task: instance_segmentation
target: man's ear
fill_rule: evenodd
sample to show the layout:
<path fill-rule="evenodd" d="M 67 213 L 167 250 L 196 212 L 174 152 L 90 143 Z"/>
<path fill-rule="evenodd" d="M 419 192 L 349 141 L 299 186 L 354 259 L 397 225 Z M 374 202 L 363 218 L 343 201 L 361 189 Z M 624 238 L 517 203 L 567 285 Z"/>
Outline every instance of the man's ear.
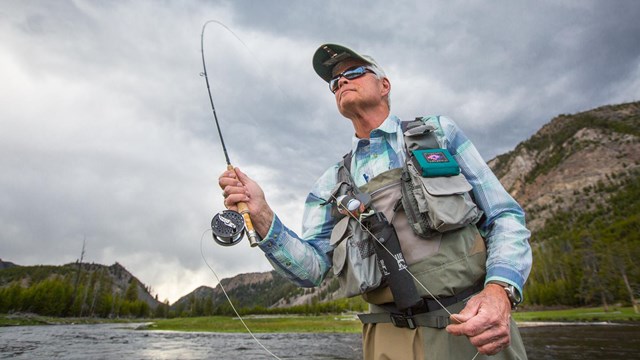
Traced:
<path fill-rule="evenodd" d="M 381 94 L 383 97 L 388 95 L 390 93 L 391 87 L 390 81 L 386 77 L 382 79 L 382 83 Z"/>

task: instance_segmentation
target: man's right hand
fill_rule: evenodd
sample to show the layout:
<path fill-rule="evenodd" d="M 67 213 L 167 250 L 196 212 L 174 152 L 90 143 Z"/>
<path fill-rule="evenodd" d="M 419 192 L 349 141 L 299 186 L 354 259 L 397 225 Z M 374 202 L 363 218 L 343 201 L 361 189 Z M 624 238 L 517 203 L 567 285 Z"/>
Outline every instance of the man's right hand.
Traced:
<path fill-rule="evenodd" d="M 260 186 L 246 175 L 238 168 L 226 171 L 221 174 L 218 180 L 219 186 L 223 190 L 224 204 L 228 209 L 237 211 L 237 203 L 242 202 L 246 203 L 248 207 L 252 222 L 257 233 L 263 238 L 266 236 L 273 220 L 274 214 L 266 201 L 264 193 Z"/>

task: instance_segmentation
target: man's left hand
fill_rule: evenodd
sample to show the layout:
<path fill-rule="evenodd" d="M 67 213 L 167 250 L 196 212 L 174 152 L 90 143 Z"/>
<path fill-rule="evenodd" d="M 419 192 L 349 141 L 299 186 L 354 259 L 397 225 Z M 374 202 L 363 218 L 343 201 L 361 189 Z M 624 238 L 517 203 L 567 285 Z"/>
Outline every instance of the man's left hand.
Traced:
<path fill-rule="evenodd" d="M 510 345 L 510 327 L 511 305 L 505 291 L 500 285 L 494 284 L 488 284 L 481 292 L 471 298 L 463 310 L 458 314 L 453 314 L 451 317 L 452 324 L 446 327 L 447 332 L 453 335 L 463 335 L 467 336 L 472 344 L 477 348 L 480 353 L 487 355 L 494 355 Z"/>

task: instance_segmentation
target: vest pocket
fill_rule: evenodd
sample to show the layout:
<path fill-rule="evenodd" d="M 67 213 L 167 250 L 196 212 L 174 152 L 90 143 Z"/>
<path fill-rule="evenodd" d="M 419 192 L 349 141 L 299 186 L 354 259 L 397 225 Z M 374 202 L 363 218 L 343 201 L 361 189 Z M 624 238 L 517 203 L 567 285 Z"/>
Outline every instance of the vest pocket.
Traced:
<path fill-rule="evenodd" d="M 332 232 L 331 237 L 330 243 L 333 248 L 333 253 L 332 258 L 334 275 L 339 276 L 342 274 L 346 260 L 347 249 L 346 245 L 348 236 L 349 238 L 348 225 L 349 218 L 345 217 L 337 223 Z"/>
<path fill-rule="evenodd" d="M 478 221 L 482 214 L 468 193 L 473 188 L 462 174 L 444 177 L 422 177 L 412 163 L 407 162 L 403 176 L 403 207 L 416 234 L 424 237 L 429 235 L 429 230 L 440 232 L 445 232 L 458 229 Z"/>
<path fill-rule="evenodd" d="M 352 297 L 377 288 L 382 284 L 382 274 L 379 269 L 377 262 L 377 258 L 374 252 L 365 251 L 368 244 L 371 240 L 354 236 L 349 229 L 348 222 L 355 220 L 344 217 L 334 228 L 331 238 L 331 245 L 334 246 L 332 259 L 333 265 L 333 272 L 339 279 L 341 296 L 348 297 Z"/>

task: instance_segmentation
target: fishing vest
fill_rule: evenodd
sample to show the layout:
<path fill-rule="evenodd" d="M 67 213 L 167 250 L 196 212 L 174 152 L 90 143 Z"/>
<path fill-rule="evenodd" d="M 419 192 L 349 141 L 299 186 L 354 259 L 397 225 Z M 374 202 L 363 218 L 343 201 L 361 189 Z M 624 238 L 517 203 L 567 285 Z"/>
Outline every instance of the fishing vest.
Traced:
<path fill-rule="evenodd" d="M 406 264 L 416 280 L 415 285 L 421 297 L 449 297 L 473 286 L 484 279 L 486 272 L 486 249 L 484 241 L 476 226 L 482 215 L 470 194 L 471 186 L 461 173 L 454 159 L 456 169 L 437 166 L 420 166 L 429 158 L 441 164 L 447 162 L 437 157 L 449 153 L 435 134 L 440 127 L 438 117 L 428 117 L 402 123 L 406 155 L 403 167 L 383 172 L 361 187 L 356 187 L 350 173 L 351 153 L 347 154 L 339 166 L 337 186 L 333 189 L 332 198 L 363 193 L 370 194 L 372 208 L 382 213 L 395 228 Z M 341 295 L 345 297 L 360 295 L 369 303 L 378 304 L 393 302 L 393 297 L 377 261 L 371 234 L 361 226 L 360 222 L 352 217 L 338 214 L 335 205 L 331 214 L 340 218 L 333 230 L 331 236 L 333 272 L 339 278 Z M 421 282 L 428 290 L 422 289 Z"/>

